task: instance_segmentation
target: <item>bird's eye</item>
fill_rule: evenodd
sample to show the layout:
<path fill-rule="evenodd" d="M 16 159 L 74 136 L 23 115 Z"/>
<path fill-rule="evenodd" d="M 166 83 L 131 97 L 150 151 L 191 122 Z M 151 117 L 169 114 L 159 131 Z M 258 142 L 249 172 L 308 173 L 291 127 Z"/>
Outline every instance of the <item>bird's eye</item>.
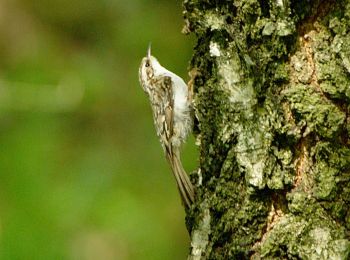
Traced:
<path fill-rule="evenodd" d="M 150 65 L 148 61 L 147 61 L 145 65 L 145 67 L 149 67 Z"/>

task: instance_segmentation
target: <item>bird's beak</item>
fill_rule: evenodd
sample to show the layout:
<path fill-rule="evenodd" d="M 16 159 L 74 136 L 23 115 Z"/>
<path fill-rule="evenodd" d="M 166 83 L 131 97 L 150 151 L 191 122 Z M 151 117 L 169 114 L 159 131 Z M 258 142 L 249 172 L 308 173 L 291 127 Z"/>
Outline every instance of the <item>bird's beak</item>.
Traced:
<path fill-rule="evenodd" d="M 151 56 L 151 43 L 150 41 L 147 52 L 147 57 L 150 58 Z"/>

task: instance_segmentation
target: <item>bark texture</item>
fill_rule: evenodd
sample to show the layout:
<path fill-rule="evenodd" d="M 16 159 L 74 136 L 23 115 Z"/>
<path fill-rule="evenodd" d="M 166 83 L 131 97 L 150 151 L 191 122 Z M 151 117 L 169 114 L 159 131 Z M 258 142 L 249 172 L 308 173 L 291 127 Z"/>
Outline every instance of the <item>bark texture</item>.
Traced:
<path fill-rule="evenodd" d="M 350 140 L 350 0 L 337 1 L 303 0 L 298 1 L 284 0 L 221 0 L 184 0 L 185 33 L 195 33 L 197 40 L 191 64 L 191 73 L 195 94 L 195 111 L 198 122 L 196 131 L 200 154 L 200 170 L 190 176 L 196 184 L 196 203 L 188 213 L 187 223 L 191 236 L 191 259 L 350 259 Z"/>

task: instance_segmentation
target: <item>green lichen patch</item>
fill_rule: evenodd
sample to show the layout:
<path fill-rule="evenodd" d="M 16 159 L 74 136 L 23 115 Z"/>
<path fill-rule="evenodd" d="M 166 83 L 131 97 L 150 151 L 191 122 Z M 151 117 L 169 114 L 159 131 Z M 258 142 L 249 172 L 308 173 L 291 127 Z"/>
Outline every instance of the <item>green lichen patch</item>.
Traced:
<path fill-rule="evenodd" d="M 344 123 L 345 115 L 339 108 L 319 93 L 312 87 L 304 85 L 296 85 L 282 92 L 283 94 L 289 102 L 296 121 L 298 125 L 306 124 L 307 130 L 309 132 L 314 132 L 324 138 L 336 138 Z"/>
<path fill-rule="evenodd" d="M 300 83 L 307 84 L 311 83 L 313 74 L 314 72 L 314 68 L 313 64 L 310 64 L 307 57 L 305 52 L 303 51 L 297 51 L 291 58 L 291 64 L 293 67 L 295 76 Z"/>
<path fill-rule="evenodd" d="M 350 252 L 350 242 L 346 239 L 345 229 L 332 220 L 327 213 L 309 194 L 302 192 L 293 192 L 287 195 L 289 202 L 289 207 L 290 213 L 282 217 L 274 226 L 272 230 L 261 244 L 261 255 L 266 258 L 273 257 L 296 257 L 304 259 L 348 259 Z"/>
<path fill-rule="evenodd" d="M 234 182 L 229 185 L 224 185 L 228 188 L 224 191 L 220 188 L 217 194 L 217 199 L 221 201 L 221 203 L 224 198 L 226 207 L 219 210 L 212 210 L 213 221 L 215 224 L 216 228 L 212 230 L 211 242 L 210 244 L 213 249 L 206 259 L 246 259 L 248 256 L 249 248 L 261 235 L 261 230 L 265 225 L 268 210 L 270 203 L 268 198 L 262 201 L 256 197 L 243 191 L 242 188 L 237 190 L 238 189 L 232 185 L 238 186 Z M 232 196 L 232 190 L 236 190 L 239 191 L 240 196 Z"/>
<path fill-rule="evenodd" d="M 320 142 L 312 149 L 311 153 L 312 157 L 315 162 L 314 166 L 312 170 L 312 174 L 314 181 L 313 195 L 321 204 L 333 218 L 337 220 L 337 222 L 347 225 L 347 217 L 350 213 L 350 206 L 349 208 L 350 198 L 350 149 L 345 147 L 339 146 L 338 147 L 331 143 L 327 142 Z"/>
<path fill-rule="evenodd" d="M 316 76 L 323 92 L 328 94 L 330 97 L 338 99 L 345 98 L 350 99 L 350 86 L 349 82 L 350 76 L 350 47 L 348 43 L 350 42 L 350 35 L 345 36 L 337 35 L 332 39 L 329 34 L 318 34 L 314 39 L 313 47 L 315 54 L 314 58 L 315 62 Z M 332 41 L 331 45 L 325 44 L 328 40 Z"/>
<path fill-rule="evenodd" d="M 313 192 L 313 193 L 316 198 L 325 199 L 329 199 L 335 196 L 334 192 L 333 194 L 332 192 L 336 190 L 335 189 L 337 184 L 335 178 L 338 172 L 336 169 L 332 168 L 329 167 L 326 162 L 319 162 L 315 167 L 313 170 L 315 171 L 314 176 L 315 174 L 315 186 Z"/>
<path fill-rule="evenodd" d="M 208 206 L 208 203 L 205 201 L 201 203 L 200 208 L 201 208 L 200 212 L 197 217 L 198 220 L 197 225 L 192 231 L 191 234 L 191 257 L 194 259 L 201 259 L 202 256 L 205 255 L 208 243 L 209 243 L 209 237 L 211 230 L 210 226 L 211 222 L 211 218 L 210 213 Z"/>
<path fill-rule="evenodd" d="M 267 174 L 266 176 L 267 180 L 267 187 L 273 190 L 281 190 L 285 188 L 285 185 L 291 185 L 294 179 L 293 170 L 290 166 L 290 162 L 292 161 L 292 151 L 285 149 L 279 149 L 276 147 L 272 147 L 273 154 L 269 157 L 267 166 L 265 170 Z"/>
<path fill-rule="evenodd" d="M 327 93 L 331 98 L 340 99 L 345 99 L 350 100 L 350 86 L 349 82 L 350 78 L 350 35 L 349 33 L 350 23 L 346 13 L 350 11 L 346 9 L 338 3 L 336 8 L 321 20 L 315 24 L 315 28 L 318 32 L 313 39 L 312 44 L 312 49 L 315 54 L 314 57 L 316 71 L 316 76 L 323 92 Z M 345 7 L 349 8 L 349 4 Z"/>
<path fill-rule="evenodd" d="M 347 259 L 350 255 L 350 242 L 342 237 L 344 237 L 344 235 L 334 223 L 328 222 L 325 226 L 324 221 L 320 216 L 314 217 L 303 217 L 289 214 L 281 218 L 278 224 L 275 225 L 273 230 L 270 232 L 261 246 L 261 255 L 264 259 L 268 259 L 272 258 L 277 259 L 285 258 L 292 259 L 322 259 L 326 260 L 331 259 Z"/>

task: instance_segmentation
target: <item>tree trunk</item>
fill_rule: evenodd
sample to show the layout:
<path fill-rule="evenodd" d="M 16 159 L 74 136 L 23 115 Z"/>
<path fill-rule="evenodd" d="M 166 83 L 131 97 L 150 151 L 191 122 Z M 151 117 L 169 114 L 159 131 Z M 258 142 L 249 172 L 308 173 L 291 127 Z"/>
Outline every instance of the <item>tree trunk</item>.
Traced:
<path fill-rule="evenodd" d="M 195 33 L 197 40 L 191 64 L 191 74 L 195 95 L 196 133 L 200 151 L 200 170 L 191 176 L 196 185 L 196 202 L 187 215 L 188 228 L 191 235 L 191 248 L 190 259 L 350 259 L 350 140 L 350 0 L 335 1 L 307 0 L 294 1 L 288 0 L 221 0 L 184 0 L 185 33 Z"/>

